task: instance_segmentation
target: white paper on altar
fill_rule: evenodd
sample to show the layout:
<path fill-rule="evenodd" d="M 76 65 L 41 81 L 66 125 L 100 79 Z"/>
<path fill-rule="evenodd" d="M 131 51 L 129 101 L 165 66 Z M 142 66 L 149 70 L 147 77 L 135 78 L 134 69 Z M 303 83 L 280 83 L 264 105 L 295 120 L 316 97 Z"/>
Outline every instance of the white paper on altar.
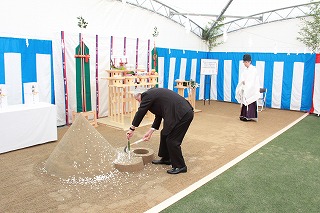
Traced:
<path fill-rule="evenodd" d="M 30 82 L 28 83 L 24 83 L 24 103 L 27 104 L 34 104 L 39 103 L 39 93 L 38 86 L 37 82 Z"/>
<path fill-rule="evenodd" d="M 7 97 L 7 89 L 5 84 L 0 84 L 0 109 L 2 108 L 6 108 L 8 106 Z"/>

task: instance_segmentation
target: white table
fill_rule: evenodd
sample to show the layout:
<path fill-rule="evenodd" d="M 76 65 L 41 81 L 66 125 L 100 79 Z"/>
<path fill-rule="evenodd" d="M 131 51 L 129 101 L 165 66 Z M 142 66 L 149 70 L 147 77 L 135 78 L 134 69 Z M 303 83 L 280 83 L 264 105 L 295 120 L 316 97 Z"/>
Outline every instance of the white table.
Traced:
<path fill-rule="evenodd" d="M 28 105 L 24 104 L 8 106 L 0 109 L 0 153 L 2 153 L 27 147 L 48 142 L 57 140 L 57 130 L 56 107 L 55 105 L 39 102 L 41 103 L 32 104 Z"/>

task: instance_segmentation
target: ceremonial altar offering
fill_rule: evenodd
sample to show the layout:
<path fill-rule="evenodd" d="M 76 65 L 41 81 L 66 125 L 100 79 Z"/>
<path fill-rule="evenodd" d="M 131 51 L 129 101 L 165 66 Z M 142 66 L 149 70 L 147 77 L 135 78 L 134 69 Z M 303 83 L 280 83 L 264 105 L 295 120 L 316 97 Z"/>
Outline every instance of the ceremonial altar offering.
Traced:
<path fill-rule="evenodd" d="M 39 93 L 38 84 L 35 82 L 31 82 L 29 83 L 24 83 L 24 96 L 25 104 L 34 104 L 39 103 Z"/>

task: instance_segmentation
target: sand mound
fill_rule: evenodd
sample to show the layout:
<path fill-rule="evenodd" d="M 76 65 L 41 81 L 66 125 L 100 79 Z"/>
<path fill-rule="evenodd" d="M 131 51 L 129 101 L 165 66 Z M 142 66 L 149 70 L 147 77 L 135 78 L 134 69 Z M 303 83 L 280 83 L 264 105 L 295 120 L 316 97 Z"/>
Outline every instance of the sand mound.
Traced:
<path fill-rule="evenodd" d="M 44 167 L 48 174 L 64 179 L 72 177 L 92 177 L 98 175 L 104 174 L 114 169 L 113 162 L 117 155 L 116 151 L 107 141 L 80 113 L 76 118 L 72 125 L 65 134 L 45 163 Z"/>

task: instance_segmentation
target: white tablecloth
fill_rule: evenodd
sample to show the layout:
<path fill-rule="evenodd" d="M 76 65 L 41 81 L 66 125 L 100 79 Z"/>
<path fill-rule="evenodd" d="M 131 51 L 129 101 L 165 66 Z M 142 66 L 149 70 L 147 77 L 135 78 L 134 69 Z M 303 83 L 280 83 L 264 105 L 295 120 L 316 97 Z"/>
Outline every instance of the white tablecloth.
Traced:
<path fill-rule="evenodd" d="M 5 108 L 0 109 L 0 153 L 2 153 L 27 147 L 48 142 L 57 140 L 57 131 L 56 110 L 56 106 L 51 104 L 45 103 L 41 103 L 26 105 L 25 104 L 8 106 Z"/>

